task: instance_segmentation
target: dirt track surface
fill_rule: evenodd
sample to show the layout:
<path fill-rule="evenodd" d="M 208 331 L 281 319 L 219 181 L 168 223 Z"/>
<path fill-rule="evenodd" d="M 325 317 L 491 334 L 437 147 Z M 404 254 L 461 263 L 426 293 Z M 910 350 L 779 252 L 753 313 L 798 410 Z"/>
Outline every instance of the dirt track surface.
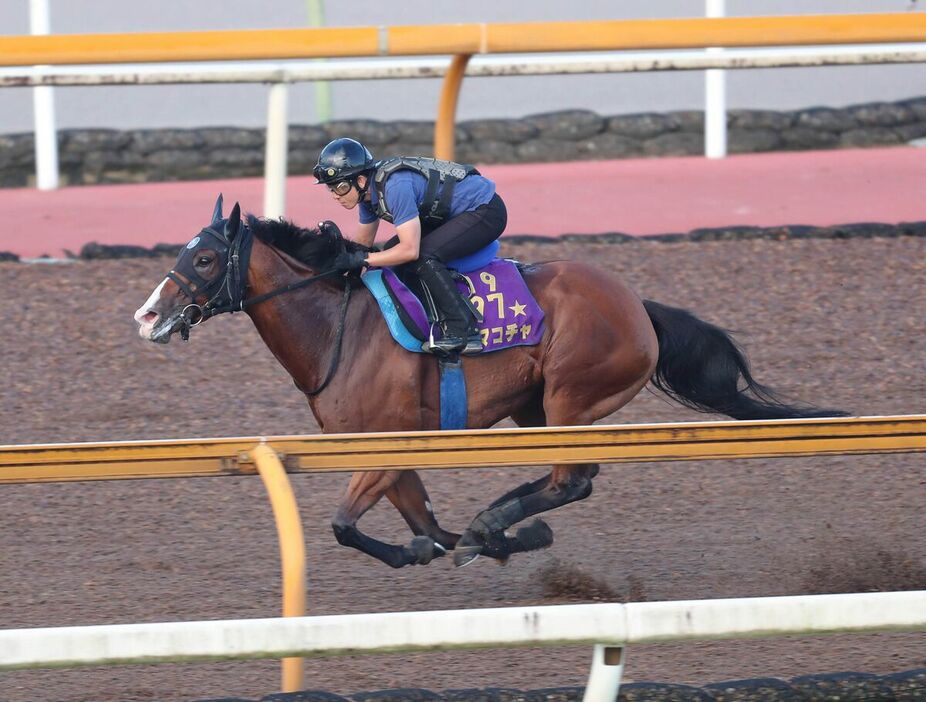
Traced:
<path fill-rule="evenodd" d="M 508 606 L 622 599 L 666 600 L 926 588 L 925 480 L 922 457 L 901 455 L 604 466 L 591 498 L 548 515 L 557 540 L 550 550 L 514 557 L 505 568 L 486 558 L 456 571 L 448 559 L 395 571 L 335 542 L 327 522 L 347 476 L 294 476 L 309 552 L 308 599 L 310 614 Z M 305 403 L 243 315 L 213 320 L 194 332 L 191 342 L 157 346 L 138 339 L 131 316 L 172 263 L 164 259 L 44 265 L 0 264 L 1 444 L 301 433 L 317 431 Z M 705 319 L 738 331 L 759 379 L 793 397 L 866 415 L 926 413 L 926 359 L 922 342 L 926 288 L 926 239 L 879 239 L 510 246 L 504 253 L 529 261 L 563 258 L 589 259 L 626 277 L 642 296 L 691 309 Z M 258 477 L 0 486 L 0 628 L 278 616 L 280 605 L 279 557 L 272 515 Z M 633 647 L 624 679 L 700 684 L 735 678 L 794 675 L 845 670 L 885 673 L 926 666 L 926 642 L 922 635 L 896 634 Z M 555 649 L 378 656 L 309 661 L 305 686 L 344 694 L 393 687 L 455 688 L 500 686 L 524 689 L 585 684 L 591 652 L 586 646 Z M 3 673 L 0 677 L 0 698 L 5 702 L 174 701 L 226 697 L 258 698 L 279 688 L 278 661 Z M 423 475 L 442 525 L 458 530 L 499 493 L 545 471 L 539 468 L 431 472 Z M 607 423 L 709 419 L 646 392 Z M 405 544 L 410 536 L 392 506 L 383 503 L 360 522 L 368 533 Z"/>

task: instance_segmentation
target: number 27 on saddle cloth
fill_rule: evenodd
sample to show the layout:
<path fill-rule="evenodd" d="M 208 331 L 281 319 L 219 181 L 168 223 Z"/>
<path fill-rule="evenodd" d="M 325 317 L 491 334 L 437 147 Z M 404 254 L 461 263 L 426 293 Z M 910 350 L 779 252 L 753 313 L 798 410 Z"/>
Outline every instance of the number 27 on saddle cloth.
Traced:
<path fill-rule="evenodd" d="M 497 245 L 478 261 L 481 251 L 464 260 L 448 263 L 448 268 L 454 269 L 458 288 L 484 316 L 479 328 L 485 353 L 521 345 L 536 345 L 542 339 L 544 314 L 524 281 L 516 262 L 508 259 L 490 258 L 497 249 Z M 377 301 L 393 337 L 402 347 L 414 352 L 422 352 L 421 343 L 427 339 L 431 325 L 424 307 L 418 298 L 396 275 L 391 268 L 367 270 L 362 279 Z M 439 325 L 434 325 L 435 339 L 440 337 Z"/>

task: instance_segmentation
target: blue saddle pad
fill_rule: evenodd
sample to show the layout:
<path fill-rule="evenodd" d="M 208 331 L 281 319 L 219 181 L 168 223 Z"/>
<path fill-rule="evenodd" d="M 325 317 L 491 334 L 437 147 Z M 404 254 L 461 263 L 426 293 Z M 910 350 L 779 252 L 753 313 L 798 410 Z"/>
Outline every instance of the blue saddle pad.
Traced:
<path fill-rule="evenodd" d="M 388 328 L 395 341 L 408 351 L 422 353 L 422 339 L 411 332 L 401 318 L 398 310 L 392 299 L 384 281 L 384 274 L 387 269 L 370 269 L 363 274 L 362 281 L 376 299 Z"/>

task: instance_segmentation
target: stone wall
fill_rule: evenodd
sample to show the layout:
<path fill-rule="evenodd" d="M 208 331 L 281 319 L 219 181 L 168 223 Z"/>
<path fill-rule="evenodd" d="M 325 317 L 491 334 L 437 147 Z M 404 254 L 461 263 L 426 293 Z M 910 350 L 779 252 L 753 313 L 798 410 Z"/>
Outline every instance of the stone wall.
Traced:
<path fill-rule="evenodd" d="M 457 160 L 484 164 L 695 155 L 703 154 L 703 112 L 691 111 L 604 116 L 581 109 L 518 118 L 463 121 L 456 126 Z M 125 183 L 259 176 L 263 171 L 265 130 L 210 126 L 202 129 L 118 130 L 62 130 L 59 135 L 59 156 L 62 178 L 66 184 Z M 895 103 L 870 103 L 838 109 L 820 107 L 795 111 L 734 110 L 729 112 L 728 151 L 732 153 L 869 147 L 905 144 L 926 138 L 926 96 Z M 309 174 L 321 147 L 333 137 L 349 135 L 366 142 L 376 156 L 432 154 L 433 122 L 353 120 L 332 122 L 322 125 L 292 125 L 289 132 L 289 173 Z M 28 186 L 34 182 L 34 143 L 32 134 L 0 135 L 0 187 Z"/>

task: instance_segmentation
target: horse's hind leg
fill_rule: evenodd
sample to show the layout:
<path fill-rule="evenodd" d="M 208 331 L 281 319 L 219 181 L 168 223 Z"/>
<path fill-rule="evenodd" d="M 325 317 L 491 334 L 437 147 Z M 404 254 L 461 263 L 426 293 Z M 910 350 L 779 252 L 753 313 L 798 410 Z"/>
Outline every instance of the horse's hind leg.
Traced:
<path fill-rule="evenodd" d="M 400 482 L 402 473 L 398 471 L 386 471 L 384 472 L 359 472 L 353 474 L 347 490 L 339 505 L 332 522 L 332 526 L 337 540 L 341 545 L 352 547 L 374 557 L 395 568 L 413 564 L 426 564 L 435 556 L 443 555 L 447 552 L 441 547 L 435 548 L 435 543 L 431 537 L 422 535 L 413 540 L 410 546 L 401 546 L 384 543 L 361 532 L 356 525 L 361 516 L 380 500 L 382 496 L 391 490 Z"/>
<path fill-rule="evenodd" d="M 551 473 L 538 479 L 521 485 L 504 494 L 498 498 L 489 505 L 488 509 L 494 508 L 512 499 L 524 496 L 538 491 L 544 488 L 550 482 Z"/>
<path fill-rule="evenodd" d="M 505 536 L 505 530 L 526 518 L 588 497 L 592 491 L 592 480 L 599 471 L 598 464 L 578 464 L 574 465 L 556 465 L 548 476 L 532 483 L 526 484 L 508 494 L 513 496 L 500 504 L 496 503 L 477 515 L 457 544 L 453 562 L 458 566 L 467 564 L 481 554 L 503 559 L 512 553 L 540 548 L 552 544 L 552 532 L 540 519 L 520 531 L 514 538 Z M 536 485 L 539 489 L 527 493 L 528 488 Z"/>
<path fill-rule="evenodd" d="M 500 527 L 482 535 L 481 544 L 476 549 L 471 532 L 473 528 L 472 523 L 464 537 L 458 537 L 459 556 L 455 552 L 455 565 L 464 565 L 482 553 L 504 563 L 511 554 L 544 548 L 553 544 L 553 532 L 542 519 L 535 519 L 529 526 L 520 528 L 514 536 L 507 535 L 506 527 Z M 494 501 L 477 518 L 507 503 L 542 490 L 550 483 L 551 474 L 524 484 L 506 493 Z M 459 540 L 465 537 L 464 541 Z"/>
<path fill-rule="evenodd" d="M 494 521 L 498 528 L 492 531 L 484 519 L 482 525 L 490 529 L 489 533 L 482 533 L 478 546 L 474 543 L 473 526 L 464 536 L 464 541 L 459 543 L 459 550 L 455 555 L 455 565 L 464 565 L 472 561 L 481 553 L 504 562 L 512 554 L 546 547 L 552 544 L 553 538 L 552 532 L 546 523 L 538 519 L 526 527 L 519 529 L 515 536 L 509 536 L 505 530 L 504 522 Z M 510 515 L 510 510 L 501 507 L 507 503 L 515 504 L 518 499 L 543 490 L 549 485 L 552 477 L 552 473 L 533 481 L 525 483 L 507 492 L 492 502 L 486 510 L 477 516 L 477 520 L 487 513 L 495 514 L 500 511 Z M 512 419 L 521 427 L 531 427 L 544 426 L 546 422 L 545 414 L 539 397 L 536 402 L 528 405 L 512 415 Z"/>
<path fill-rule="evenodd" d="M 549 476 L 521 486 L 503 496 L 478 515 L 460 538 L 454 553 L 454 565 L 466 565 L 481 554 L 502 558 L 519 550 L 533 550 L 552 544 L 552 533 L 547 525 L 537 520 L 512 538 L 504 535 L 507 528 L 526 518 L 588 497 L 592 491 L 592 480 L 599 472 L 599 464 L 576 464 L 572 465 L 554 465 Z M 554 425 L 561 426 L 592 423 L 603 413 L 588 405 L 581 407 L 568 401 L 559 403 L 551 399 L 556 393 L 548 383 L 543 410 L 534 407 L 529 414 L 514 417 L 518 423 L 537 422 L 543 417 Z M 630 401 L 644 385 L 649 375 L 641 374 L 609 398 L 608 410 L 613 411 Z"/>
<path fill-rule="evenodd" d="M 504 530 L 491 534 L 482 552 L 503 562 L 512 554 L 547 547 L 553 543 L 553 532 L 543 520 L 536 519 L 529 526 L 519 529 L 514 537 L 509 536 Z M 505 493 L 491 503 L 486 510 L 491 510 L 507 502 L 542 490 L 548 486 L 552 477 L 552 472 L 538 479 L 523 484 Z M 536 405 L 529 406 L 512 415 L 512 419 L 521 427 L 545 426 L 545 416 L 539 400 Z"/>
<path fill-rule="evenodd" d="M 545 415 L 539 397 L 535 402 L 512 414 L 511 417 L 519 427 L 542 427 L 546 425 Z M 494 508 L 511 499 L 535 492 L 543 488 L 551 476 L 547 475 L 539 479 L 523 484 L 504 494 L 490 504 L 488 509 Z"/>
<path fill-rule="evenodd" d="M 517 412 L 512 414 L 511 417 L 519 427 L 542 427 L 546 425 L 546 419 L 540 398 Z M 523 484 L 499 497 L 489 505 L 488 510 L 496 507 L 512 499 L 532 493 L 544 488 L 552 476 L 548 474 L 542 478 Z"/>

